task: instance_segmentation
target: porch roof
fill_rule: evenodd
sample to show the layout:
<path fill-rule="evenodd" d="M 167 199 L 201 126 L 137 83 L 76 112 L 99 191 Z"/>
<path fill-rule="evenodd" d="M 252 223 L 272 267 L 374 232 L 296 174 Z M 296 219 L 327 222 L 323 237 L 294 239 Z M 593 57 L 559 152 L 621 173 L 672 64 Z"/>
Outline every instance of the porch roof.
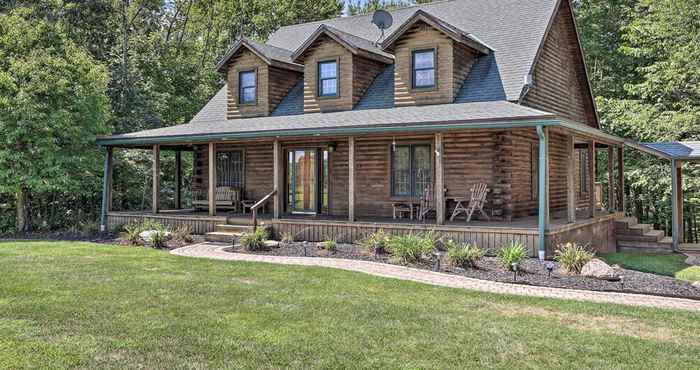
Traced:
<path fill-rule="evenodd" d="M 637 149 L 666 159 L 694 161 L 700 160 L 700 141 L 673 141 L 671 142 L 639 143 Z"/>
<path fill-rule="evenodd" d="M 556 125 L 560 123 L 555 114 L 504 101 L 466 103 L 422 106 L 326 113 L 316 113 L 292 116 L 272 116 L 231 120 L 223 119 L 195 120 L 192 123 L 98 138 L 98 144 L 106 146 L 125 145 L 123 146 L 165 143 L 199 142 L 253 138 L 293 136 L 346 135 L 387 132 L 408 132 L 468 128 L 497 128 L 530 127 L 537 125 Z"/>

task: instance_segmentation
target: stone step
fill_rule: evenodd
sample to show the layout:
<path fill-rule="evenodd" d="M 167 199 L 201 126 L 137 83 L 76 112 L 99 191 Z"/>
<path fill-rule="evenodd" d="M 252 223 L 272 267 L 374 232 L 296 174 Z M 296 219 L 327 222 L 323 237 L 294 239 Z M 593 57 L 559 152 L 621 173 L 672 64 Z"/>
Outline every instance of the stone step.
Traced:
<path fill-rule="evenodd" d="M 643 242 L 658 242 L 662 240 L 665 236 L 664 232 L 660 230 L 655 230 L 653 229 L 648 231 L 643 235 L 638 235 L 630 233 L 621 233 L 617 234 L 617 241 Z"/>
<path fill-rule="evenodd" d="M 242 233 L 228 232 L 224 232 L 216 231 L 214 232 L 210 232 L 205 234 L 205 240 L 211 242 L 219 242 L 223 243 L 234 244 L 234 241 L 240 237 Z"/>
<path fill-rule="evenodd" d="M 618 239 L 617 243 L 618 251 L 629 251 L 651 253 L 672 253 L 672 242 L 671 238 L 665 237 L 660 240 L 652 242 L 646 241 L 636 241 L 620 240 Z"/>
<path fill-rule="evenodd" d="M 635 225 L 631 225 L 626 229 L 628 230 L 616 230 L 616 234 L 619 236 L 620 235 L 635 235 L 642 236 L 644 235 L 648 232 L 652 230 L 652 226 L 648 224 L 633 224 Z"/>
<path fill-rule="evenodd" d="M 700 244 L 698 244 L 684 243 L 680 245 L 680 249 L 683 251 L 692 252 L 696 252 L 700 253 Z"/>
<path fill-rule="evenodd" d="M 252 230 L 252 226 L 244 225 L 219 224 L 215 226 L 215 231 L 220 232 L 240 233 L 247 232 L 251 232 Z"/>
<path fill-rule="evenodd" d="M 618 230 L 626 230 L 630 227 L 629 226 L 638 224 L 638 220 L 634 217 L 623 217 L 625 218 L 620 218 L 615 220 L 615 229 Z"/>

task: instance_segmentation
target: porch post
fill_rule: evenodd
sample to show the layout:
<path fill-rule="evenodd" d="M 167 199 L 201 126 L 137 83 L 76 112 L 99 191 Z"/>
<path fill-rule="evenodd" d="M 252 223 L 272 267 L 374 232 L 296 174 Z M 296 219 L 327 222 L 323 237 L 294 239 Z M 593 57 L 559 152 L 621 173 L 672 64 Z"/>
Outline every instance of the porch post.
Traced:
<path fill-rule="evenodd" d="M 103 173 L 103 180 L 102 199 L 101 210 L 100 231 L 104 233 L 108 231 L 107 216 L 108 211 L 111 210 L 112 198 L 112 176 L 113 154 L 113 149 L 107 146 L 106 150 Z"/>
<path fill-rule="evenodd" d="M 175 209 L 182 209 L 181 192 L 182 182 L 181 159 L 181 151 L 177 150 L 175 154 Z"/>
<path fill-rule="evenodd" d="M 155 215 L 159 212 L 160 192 L 160 146 L 156 144 L 157 145 L 153 145 L 153 163 L 152 172 L 153 182 L 152 207 L 152 211 Z"/>
<path fill-rule="evenodd" d="M 575 168 L 575 139 L 573 135 L 569 135 L 567 142 L 567 151 L 568 155 L 567 160 L 567 219 L 568 223 L 575 223 L 576 219 L 576 213 Z"/>
<path fill-rule="evenodd" d="M 594 219 L 595 215 L 596 197 L 595 191 L 596 189 L 595 185 L 597 176 L 596 175 L 596 149 L 595 147 L 596 143 L 594 140 L 590 140 L 588 144 L 588 156 L 589 158 L 588 169 L 590 180 L 588 184 L 589 202 L 589 217 Z"/>
<path fill-rule="evenodd" d="M 607 161 L 608 175 L 608 209 L 610 212 L 614 212 L 616 208 L 615 205 L 614 179 L 614 173 L 613 168 L 614 156 L 613 147 L 610 145 L 608 145 L 607 155 L 608 157 Z"/>
<path fill-rule="evenodd" d="M 283 176 L 282 173 L 282 152 L 281 145 L 279 140 L 275 140 L 273 144 L 273 188 L 276 193 L 273 198 L 273 218 L 278 220 L 281 214 L 283 200 L 283 191 L 284 187 L 282 183 Z"/>
<path fill-rule="evenodd" d="M 539 235 L 538 256 L 540 260 L 544 260 L 546 252 L 546 246 L 545 233 L 549 223 L 548 188 L 548 133 L 543 125 L 537 125 L 537 133 L 539 140 L 538 167 L 538 233 Z"/>
<path fill-rule="evenodd" d="M 618 194 L 619 194 L 617 207 L 619 211 L 624 213 L 626 211 L 625 206 L 625 195 L 624 172 L 624 145 L 618 147 L 618 154 L 617 158 L 618 164 Z"/>
<path fill-rule="evenodd" d="M 349 137 L 348 140 L 348 163 L 349 175 L 348 198 L 348 217 L 349 221 L 355 221 L 355 137 Z"/>
<path fill-rule="evenodd" d="M 436 222 L 439 226 L 445 223 L 445 194 L 444 190 L 443 155 L 443 133 L 435 133 L 435 184 L 434 191 L 435 189 L 436 215 Z"/>
<path fill-rule="evenodd" d="M 210 217 L 216 215 L 216 157 L 215 143 L 210 142 L 208 145 L 208 209 Z"/>
<path fill-rule="evenodd" d="M 674 251 L 678 250 L 680 244 L 683 243 L 683 204 L 682 173 L 682 162 L 674 159 L 671 161 L 672 169 L 672 231 L 673 249 Z"/>

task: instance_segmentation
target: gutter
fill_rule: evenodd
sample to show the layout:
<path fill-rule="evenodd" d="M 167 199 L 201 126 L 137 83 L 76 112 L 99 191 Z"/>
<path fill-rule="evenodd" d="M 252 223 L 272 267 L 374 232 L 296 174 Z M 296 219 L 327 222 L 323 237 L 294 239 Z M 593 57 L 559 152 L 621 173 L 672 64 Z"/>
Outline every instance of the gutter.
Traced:
<path fill-rule="evenodd" d="M 292 137 L 306 136 L 375 134 L 380 133 L 413 132 L 420 132 L 442 130 L 471 129 L 492 129 L 521 128 L 541 126 L 557 126 L 562 123 L 559 119 L 544 118 L 536 120 L 522 121 L 508 121 L 490 122 L 490 121 L 434 124 L 424 123 L 394 126 L 343 127 L 335 128 L 270 130 L 266 131 L 255 131 L 235 133 L 192 134 L 184 135 L 158 136 L 138 138 L 112 138 L 106 137 L 97 139 L 97 145 L 102 146 L 129 145 L 140 145 L 187 142 L 188 143 L 218 141 L 226 141 L 240 139 Z"/>

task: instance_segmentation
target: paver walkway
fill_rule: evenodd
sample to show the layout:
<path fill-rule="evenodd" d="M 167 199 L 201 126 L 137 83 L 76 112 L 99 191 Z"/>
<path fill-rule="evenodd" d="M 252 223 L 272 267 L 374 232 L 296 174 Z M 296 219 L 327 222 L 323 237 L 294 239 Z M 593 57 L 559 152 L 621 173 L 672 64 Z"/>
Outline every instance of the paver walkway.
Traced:
<path fill-rule="evenodd" d="M 373 275 L 412 281 L 434 285 L 493 293 L 576 300 L 592 302 L 622 304 L 627 305 L 696 311 L 700 311 L 700 301 L 695 301 L 690 299 L 670 298 L 647 295 L 626 293 L 602 292 L 512 284 L 482 280 L 460 276 L 401 266 L 368 261 L 315 257 L 290 257 L 234 253 L 223 251 L 229 246 L 213 243 L 201 243 L 170 251 L 175 255 L 223 260 L 261 262 L 289 265 L 316 266 L 333 268 L 366 273 Z"/>

